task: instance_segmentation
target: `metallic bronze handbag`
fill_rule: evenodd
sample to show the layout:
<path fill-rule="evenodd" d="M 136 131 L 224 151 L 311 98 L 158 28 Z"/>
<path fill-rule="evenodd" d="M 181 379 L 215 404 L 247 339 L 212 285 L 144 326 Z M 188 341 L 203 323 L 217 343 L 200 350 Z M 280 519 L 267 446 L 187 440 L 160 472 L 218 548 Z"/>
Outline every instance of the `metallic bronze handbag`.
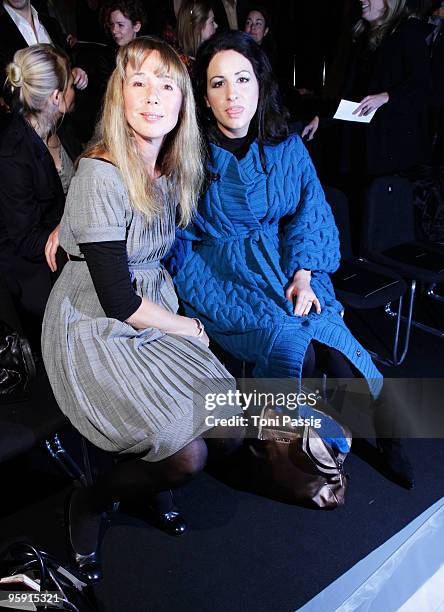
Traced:
<path fill-rule="evenodd" d="M 272 492 L 285 501 L 325 509 L 332 509 L 344 504 L 348 478 L 343 469 L 343 463 L 348 453 L 335 452 L 313 427 L 306 424 L 299 425 L 284 418 L 283 414 L 270 407 L 263 407 L 258 433 L 259 448 L 255 444 L 255 455 L 262 458 L 265 477 L 272 486 Z M 351 446 L 351 432 L 336 420 L 336 423 Z M 320 416 L 327 416 L 322 412 L 316 409 Z"/>

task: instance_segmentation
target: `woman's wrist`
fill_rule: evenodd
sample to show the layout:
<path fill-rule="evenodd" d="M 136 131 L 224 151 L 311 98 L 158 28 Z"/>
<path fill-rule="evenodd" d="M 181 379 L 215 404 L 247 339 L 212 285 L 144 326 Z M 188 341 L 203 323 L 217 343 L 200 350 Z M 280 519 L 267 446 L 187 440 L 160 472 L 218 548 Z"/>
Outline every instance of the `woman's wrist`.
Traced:
<path fill-rule="evenodd" d="M 196 318 L 194 318 L 192 319 L 195 324 L 197 328 L 198 332 L 196 337 L 200 339 L 203 335 L 205 331 L 205 329 L 203 323 L 198 319 Z"/>
<path fill-rule="evenodd" d="M 201 338 L 204 333 L 204 326 L 200 320 L 196 318 L 187 317 L 179 315 L 181 320 L 181 324 L 178 329 L 171 333 L 193 337 Z"/>
<path fill-rule="evenodd" d="M 295 272 L 294 276 L 294 280 L 306 280 L 310 281 L 311 279 L 311 270 L 302 268 L 300 268 Z"/>

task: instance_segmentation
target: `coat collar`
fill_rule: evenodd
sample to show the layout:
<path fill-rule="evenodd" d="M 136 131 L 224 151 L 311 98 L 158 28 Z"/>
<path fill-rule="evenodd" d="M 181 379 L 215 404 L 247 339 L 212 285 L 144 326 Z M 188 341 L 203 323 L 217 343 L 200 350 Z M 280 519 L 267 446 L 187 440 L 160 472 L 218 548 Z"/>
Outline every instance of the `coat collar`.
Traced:
<path fill-rule="evenodd" d="M 225 176 L 229 168 L 236 168 L 243 183 L 250 183 L 255 180 L 258 174 L 264 174 L 260 161 L 258 144 L 255 140 L 250 146 L 245 156 L 239 160 L 230 152 L 216 144 L 212 143 L 210 145 L 211 158 L 209 166 L 210 171 L 221 177 Z"/>

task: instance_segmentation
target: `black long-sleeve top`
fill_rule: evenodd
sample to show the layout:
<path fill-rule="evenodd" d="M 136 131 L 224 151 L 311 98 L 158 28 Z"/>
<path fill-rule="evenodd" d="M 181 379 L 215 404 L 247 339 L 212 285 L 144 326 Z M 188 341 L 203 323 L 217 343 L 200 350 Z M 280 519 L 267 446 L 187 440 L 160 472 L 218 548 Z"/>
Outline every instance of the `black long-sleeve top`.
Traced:
<path fill-rule="evenodd" d="M 125 321 L 139 308 L 143 298 L 136 294 L 132 285 L 129 271 L 125 240 L 104 242 L 82 243 L 78 246 L 84 256 L 100 303 L 107 317 Z"/>

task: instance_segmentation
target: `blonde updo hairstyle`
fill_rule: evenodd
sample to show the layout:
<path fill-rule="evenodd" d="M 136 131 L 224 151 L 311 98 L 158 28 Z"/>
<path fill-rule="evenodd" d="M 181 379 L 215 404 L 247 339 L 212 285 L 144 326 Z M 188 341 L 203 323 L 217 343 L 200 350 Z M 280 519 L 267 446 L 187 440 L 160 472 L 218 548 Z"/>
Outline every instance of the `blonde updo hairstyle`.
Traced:
<path fill-rule="evenodd" d="M 54 90 L 65 92 L 68 85 L 71 70 L 68 58 L 64 53 L 48 44 L 38 44 L 20 50 L 15 53 L 13 60 L 6 68 L 7 79 L 5 85 L 12 96 L 12 107 L 27 116 L 35 116 L 42 131 L 50 127 L 54 120 L 49 105 L 49 99 Z"/>

